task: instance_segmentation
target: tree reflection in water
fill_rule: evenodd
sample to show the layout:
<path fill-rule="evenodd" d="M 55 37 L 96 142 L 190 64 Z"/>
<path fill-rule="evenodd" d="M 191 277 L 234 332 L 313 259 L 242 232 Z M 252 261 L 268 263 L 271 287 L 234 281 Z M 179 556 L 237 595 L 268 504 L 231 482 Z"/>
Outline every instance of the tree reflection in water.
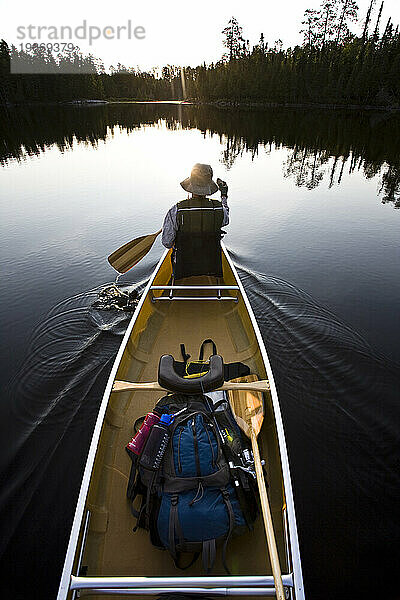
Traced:
<path fill-rule="evenodd" d="M 366 179 L 370 179 L 380 174 L 380 182 L 378 188 L 378 194 L 381 198 L 382 203 L 393 203 L 395 208 L 400 208 L 400 161 L 371 163 L 362 156 L 357 155 L 352 152 L 348 155 L 330 156 L 327 152 L 314 149 L 300 148 L 295 147 L 289 154 L 284 166 L 284 177 L 293 177 L 297 186 L 303 186 L 310 190 L 316 188 L 325 178 L 329 176 L 329 189 L 335 185 L 340 185 L 344 171 L 347 164 L 349 174 L 362 169 Z"/>
<path fill-rule="evenodd" d="M 366 179 L 379 176 L 377 194 L 383 203 L 392 203 L 396 209 L 400 207 L 400 118 L 396 112 L 365 112 L 279 109 L 257 110 L 222 110 L 214 107 L 187 105 L 161 104 L 121 104 L 99 106 L 77 107 L 63 105 L 5 108 L 0 116 L 0 164 L 5 164 L 11 159 L 24 160 L 27 156 L 38 155 L 54 144 L 63 152 L 71 148 L 74 142 L 96 146 L 99 140 L 105 141 L 117 129 L 125 129 L 128 133 L 147 125 L 166 128 L 170 130 L 198 129 L 205 135 L 217 135 L 223 148 L 220 161 L 229 169 L 243 153 L 250 153 L 253 160 L 260 150 L 269 152 L 274 148 L 286 148 L 290 152 L 283 166 L 283 175 L 294 179 L 296 185 L 314 189 L 324 181 L 329 181 L 329 187 L 340 185 L 344 171 L 350 173 L 362 171 Z"/>

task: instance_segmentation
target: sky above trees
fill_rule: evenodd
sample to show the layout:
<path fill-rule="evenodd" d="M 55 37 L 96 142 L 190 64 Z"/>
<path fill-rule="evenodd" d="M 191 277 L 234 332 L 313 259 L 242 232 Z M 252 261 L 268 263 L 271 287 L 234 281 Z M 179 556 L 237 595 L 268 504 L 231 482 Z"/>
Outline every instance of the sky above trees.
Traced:
<path fill-rule="evenodd" d="M 81 0 L 71 0 L 67 3 L 57 3 L 52 0 L 43 0 L 39 3 L 33 3 L 29 0 L 22 0 L 18 3 L 11 3 L 6 0 L 0 0 L 3 9 L 2 25 L 0 35 L 9 43 L 19 44 L 35 40 L 17 39 L 17 27 L 31 24 L 42 25 L 68 25 L 76 27 L 86 19 L 88 23 L 102 27 L 125 25 L 130 18 L 133 27 L 142 25 L 146 31 L 145 39 L 96 40 L 90 45 L 86 40 L 79 40 L 79 45 L 84 53 L 91 52 L 102 59 L 106 67 L 119 63 L 144 69 L 167 64 L 194 65 L 218 61 L 224 52 L 222 31 L 233 14 L 243 28 L 243 37 L 253 45 L 257 43 L 261 32 L 271 47 L 280 38 L 284 47 L 302 44 L 303 36 L 301 32 L 305 9 L 319 9 L 320 0 L 282 0 L 278 2 L 254 0 L 219 0 L 204 0 L 200 3 L 186 2 L 176 0 L 134 3 L 130 0 L 120 0 L 116 3 L 88 0 L 83 4 Z M 390 16 L 395 26 L 400 22 L 400 0 L 385 0 L 381 22 L 383 29 Z M 360 20 L 365 18 L 370 0 L 358 0 Z M 362 31 L 361 24 L 353 26 L 354 33 L 361 35 Z M 376 17 L 381 0 L 377 0 L 372 20 Z"/>

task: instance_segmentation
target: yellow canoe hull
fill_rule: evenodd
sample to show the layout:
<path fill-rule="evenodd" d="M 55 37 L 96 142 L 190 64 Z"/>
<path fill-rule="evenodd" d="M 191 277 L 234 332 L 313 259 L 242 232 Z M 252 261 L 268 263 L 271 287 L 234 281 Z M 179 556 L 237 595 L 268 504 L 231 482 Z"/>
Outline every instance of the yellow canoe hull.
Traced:
<path fill-rule="evenodd" d="M 282 448 L 283 431 L 274 382 L 264 345 L 242 285 L 227 253 L 223 247 L 223 281 L 208 277 L 198 277 L 178 283 L 193 288 L 172 290 L 158 289 L 169 284 L 172 276 L 170 252 L 166 252 L 160 261 L 142 297 L 124 338 L 105 392 L 91 446 L 72 532 L 58 598 L 62 600 L 70 595 L 70 576 L 83 568 L 86 577 L 200 577 L 204 575 L 200 560 L 183 573 L 176 568 L 169 554 L 152 547 L 147 531 L 131 532 L 135 522 L 126 498 L 126 490 L 131 464 L 124 447 L 133 435 L 133 425 L 137 418 L 149 412 L 163 394 L 158 391 L 131 390 L 115 392 L 112 388 L 116 380 L 132 382 L 156 382 L 159 359 L 162 354 L 171 354 L 180 361 L 180 344 L 184 343 L 187 352 L 196 360 L 202 341 L 210 337 L 215 341 L 218 352 L 226 362 L 244 362 L 259 379 L 270 381 L 271 391 L 264 392 L 265 416 L 259 439 L 261 455 L 266 461 L 269 487 L 269 496 L 282 573 L 289 574 L 296 570 L 295 598 L 303 598 L 301 570 L 290 478 L 287 462 L 286 447 Z M 262 520 L 258 518 L 253 531 L 229 541 L 228 562 L 233 576 L 272 575 Z M 216 286 L 217 284 L 233 288 L 223 289 L 219 294 L 225 300 L 217 300 L 218 291 L 214 289 L 196 289 L 197 286 Z M 213 576 L 226 576 L 219 556 Z M 288 487 L 292 512 L 288 517 Z M 192 299 L 181 300 L 185 296 Z"/>

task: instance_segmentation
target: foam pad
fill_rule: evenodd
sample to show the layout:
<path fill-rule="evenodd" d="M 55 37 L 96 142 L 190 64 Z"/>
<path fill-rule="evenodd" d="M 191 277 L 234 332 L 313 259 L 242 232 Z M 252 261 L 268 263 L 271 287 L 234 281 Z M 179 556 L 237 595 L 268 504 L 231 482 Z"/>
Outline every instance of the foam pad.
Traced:
<path fill-rule="evenodd" d="M 190 394 L 208 392 L 212 391 L 222 386 L 224 382 L 224 365 L 222 357 L 218 355 L 212 355 L 210 359 L 208 372 L 200 377 L 190 378 L 184 378 L 177 374 L 174 367 L 174 358 L 170 355 L 164 355 L 160 358 L 158 374 L 158 381 L 161 386 L 169 391 L 185 394 Z"/>

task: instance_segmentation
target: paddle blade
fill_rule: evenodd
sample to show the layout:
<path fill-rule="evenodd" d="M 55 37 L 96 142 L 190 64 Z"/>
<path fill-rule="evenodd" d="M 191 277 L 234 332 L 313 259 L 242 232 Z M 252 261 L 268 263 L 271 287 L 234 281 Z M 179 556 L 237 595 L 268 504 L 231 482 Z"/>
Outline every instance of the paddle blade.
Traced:
<path fill-rule="evenodd" d="M 262 393 L 244 390 L 228 391 L 229 400 L 232 411 L 239 426 L 246 436 L 250 437 L 252 428 L 257 438 L 261 428 L 264 418 L 264 406 Z M 251 382 L 258 381 L 258 377 L 254 374 L 232 380 L 232 382 Z"/>
<path fill-rule="evenodd" d="M 153 234 L 137 238 L 127 243 L 116 250 L 108 257 L 108 261 L 113 268 L 120 273 L 124 273 L 137 264 L 150 250 L 153 245 L 155 240 L 162 230 L 161 229 Z"/>

